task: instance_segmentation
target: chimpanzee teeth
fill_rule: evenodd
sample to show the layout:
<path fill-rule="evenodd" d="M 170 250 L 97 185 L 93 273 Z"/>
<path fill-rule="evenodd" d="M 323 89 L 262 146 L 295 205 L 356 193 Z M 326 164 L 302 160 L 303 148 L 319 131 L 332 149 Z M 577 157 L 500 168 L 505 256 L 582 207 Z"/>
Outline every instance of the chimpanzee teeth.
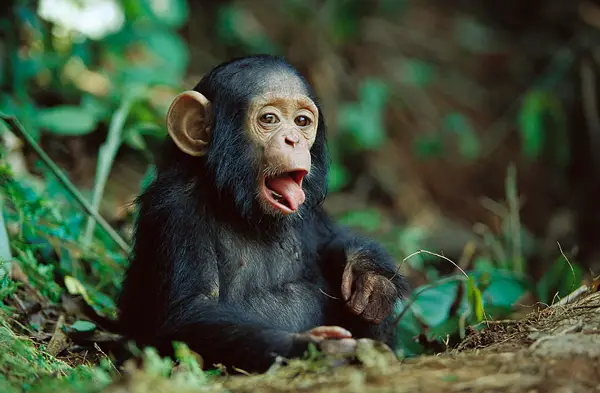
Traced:
<path fill-rule="evenodd" d="M 272 190 L 272 195 L 275 199 L 279 200 L 283 199 L 283 196 L 282 195 L 277 193 L 273 191 Z"/>

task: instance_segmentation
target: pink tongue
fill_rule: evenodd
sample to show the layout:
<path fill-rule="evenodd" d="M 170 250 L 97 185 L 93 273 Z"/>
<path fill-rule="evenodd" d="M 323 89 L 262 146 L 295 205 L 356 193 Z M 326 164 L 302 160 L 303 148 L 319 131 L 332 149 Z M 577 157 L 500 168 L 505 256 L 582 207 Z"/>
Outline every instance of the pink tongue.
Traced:
<path fill-rule="evenodd" d="M 285 198 L 288 203 L 291 210 L 295 211 L 304 202 L 305 198 L 305 194 L 301 187 L 290 177 L 286 175 L 282 176 L 273 178 L 268 180 L 268 187 L 272 190 L 281 195 Z"/>

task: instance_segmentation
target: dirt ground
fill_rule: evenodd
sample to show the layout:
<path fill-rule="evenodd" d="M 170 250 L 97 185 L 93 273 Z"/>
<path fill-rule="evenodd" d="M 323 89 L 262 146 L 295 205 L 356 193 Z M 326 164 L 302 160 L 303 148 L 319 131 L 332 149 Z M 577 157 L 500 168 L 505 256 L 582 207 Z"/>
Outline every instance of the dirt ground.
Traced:
<path fill-rule="evenodd" d="M 309 369 L 306 362 L 296 361 L 285 367 L 277 368 L 266 374 L 254 376 L 236 376 L 220 377 L 215 382 L 189 392 L 225 391 L 234 392 L 372 392 L 436 392 L 508 392 L 521 393 L 546 392 L 567 393 L 600 391 L 600 292 L 589 293 L 567 305 L 558 304 L 530 314 L 520 321 L 501 321 L 488 324 L 487 328 L 466 338 L 459 348 L 451 352 L 434 356 L 426 356 L 398 361 L 371 347 L 358 356 L 362 363 L 358 366 L 326 367 Z M 107 389 L 106 393 L 145 392 L 175 392 L 166 383 L 150 379 L 143 373 L 133 370 Z"/>

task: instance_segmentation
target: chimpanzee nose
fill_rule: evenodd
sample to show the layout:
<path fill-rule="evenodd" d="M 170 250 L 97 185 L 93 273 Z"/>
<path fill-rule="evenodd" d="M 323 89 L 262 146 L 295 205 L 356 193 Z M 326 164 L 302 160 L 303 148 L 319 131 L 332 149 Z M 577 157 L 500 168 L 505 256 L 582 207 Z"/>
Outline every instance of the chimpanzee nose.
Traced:
<path fill-rule="evenodd" d="M 290 135 L 286 135 L 285 138 L 285 143 L 293 147 L 299 142 L 299 138 L 298 135 L 292 134 Z"/>

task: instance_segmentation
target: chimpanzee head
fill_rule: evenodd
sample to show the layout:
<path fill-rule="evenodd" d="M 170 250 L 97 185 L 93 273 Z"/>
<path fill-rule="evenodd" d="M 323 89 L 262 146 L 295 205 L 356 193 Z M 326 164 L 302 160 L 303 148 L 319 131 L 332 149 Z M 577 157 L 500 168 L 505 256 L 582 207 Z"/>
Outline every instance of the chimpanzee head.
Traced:
<path fill-rule="evenodd" d="M 218 196 L 232 200 L 237 211 L 245 219 L 270 217 L 278 219 L 301 217 L 303 212 L 322 202 L 325 197 L 328 161 L 324 118 L 311 88 L 297 71 L 282 58 L 268 55 L 258 55 L 233 60 L 213 68 L 191 91 L 183 92 L 175 98 L 169 110 L 167 120 L 168 132 L 179 149 L 191 156 L 198 157 L 198 169 L 212 173 Z"/>

